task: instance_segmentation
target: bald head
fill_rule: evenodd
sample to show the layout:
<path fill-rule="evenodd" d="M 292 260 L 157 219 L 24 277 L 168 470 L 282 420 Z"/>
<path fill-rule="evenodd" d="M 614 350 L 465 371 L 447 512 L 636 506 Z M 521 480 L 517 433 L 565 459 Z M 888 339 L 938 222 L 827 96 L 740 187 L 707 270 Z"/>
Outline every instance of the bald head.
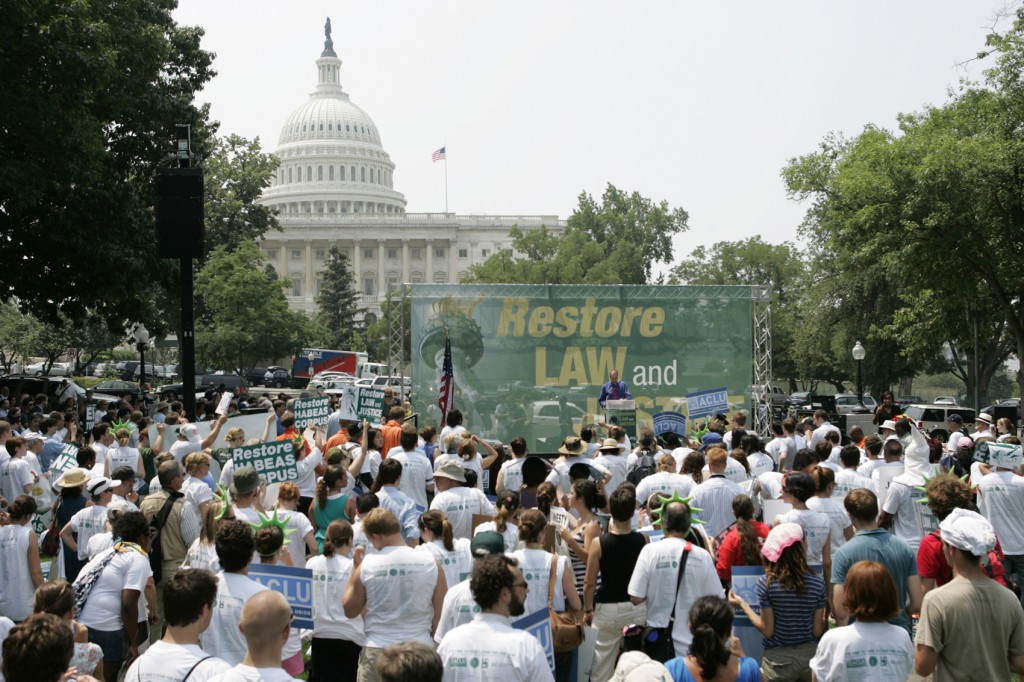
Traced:
<path fill-rule="evenodd" d="M 250 651 L 267 647 L 282 647 L 287 635 L 286 629 L 291 623 L 291 609 L 285 597 L 280 593 L 270 590 L 265 590 L 252 596 L 243 606 L 240 628 L 247 641 Z"/>

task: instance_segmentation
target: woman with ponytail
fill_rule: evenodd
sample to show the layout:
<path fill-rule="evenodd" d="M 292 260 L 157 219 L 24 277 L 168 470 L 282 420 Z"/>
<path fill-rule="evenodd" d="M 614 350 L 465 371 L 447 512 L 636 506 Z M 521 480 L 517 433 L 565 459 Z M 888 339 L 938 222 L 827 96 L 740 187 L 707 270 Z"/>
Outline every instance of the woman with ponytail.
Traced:
<path fill-rule="evenodd" d="M 147 478 L 142 457 L 138 449 L 130 446 L 131 432 L 127 427 L 117 428 L 114 435 L 118 447 L 111 446 L 107 451 L 107 455 L 104 462 L 104 476 L 109 478 L 112 472 L 123 465 L 138 473 L 138 480 L 143 481 Z"/>
<path fill-rule="evenodd" d="M 771 528 L 765 524 L 754 520 L 754 508 L 751 498 L 746 495 L 737 495 L 732 502 L 732 507 L 736 520 L 735 526 L 728 531 L 719 549 L 716 569 L 723 584 L 731 583 L 732 566 L 761 566 L 760 549 Z"/>
<path fill-rule="evenodd" d="M 482 523 L 475 528 L 474 535 L 481 532 L 488 531 L 497 532 L 503 536 L 505 552 L 510 552 L 520 548 L 519 539 L 519 529 L 517 524 L 513 522 L 520 507 L 520 498 L 518 492 L 506 490 L 497 499 L 495 503 L 497 511 L 494 521 Z"/>
<path fill-rule="evenodd" d="M 300 490 L 298 484 L 287 482 L 279 485 L 276 509 L 278 519 L 286 521 L 285 531 L 293 531 L 287 534 L 285 545 L 291 557 L 293 566 L 303 566 L 306 560 L 307 550 L 310 555 L 314 555 L 320 550 L 314 534 L 314 529 L 306 515 L 296 511 L 300 498 Z"/>
<path fill-rule="evenodd" d="M 465 538 L 454 538 L 452 526 L 441 510 L 430 510 L 419 517 L 418 524 L 422 544 L 416 549 L 430 552 L 444 571 L 447 584 L 456 585 L 466 579 L 472 571 L 473 556 L 470 549 L 471 541 Z"/>
<path fill-rule="evenodd" d="M 569 509 L 576 512 L 579 519 L 574 530 L 559 525 L 558 532 L 561 538 L 568 546 L 571 551 L 569 555 L 574 575 L 577 591 L 582 594 L 589 550 L 594 539 L 599 537 L 602 529 L 595 512 L 606 508 L 608 503 L 603 491 L 590 479 L 577 479 L 572 484 L 568 498 Z"/>
<path fill-rule="evenodd" d="M 761 674 L 756 660 L 744 656 L 739 640 L 731 635 L 734 612 L 725 599 L 715 596 L 704 596 L 695 601 L 689 612 L 689 628 L 692 635 L 692 641 L 687 655 L 674 658 L 665 664 L 675 682 L 760 682 Z"/>
<path fill-rule="evenodd" d="M 308 679 L 312 682 L 323 682 L 338 680 L 342 682 L 356 682 L 359 655 L 366 641 L 362 616 L 350 619 L 345 616 L 342 604 L 343 593 L 354 566 L 351 554 L 354 534 L 352 526 L 344 519 L 336 519 L 329 524 L 324 532 L 323 555 L 312 557 L 306 562 L 306 567 L 313 573 L 313 616 L 314 624 L 311 651 L 311 668 Z"/>
<path fill-rule="evenodd" d="M 336 465 L 330 465 L 316 485 L 316 494 L 309 517 L 314 530 L 314 534 L 318 547 L 318 551 L 323 552 L 326 529 L 335 519 L 340 519 L 350 523 L 356 514 L 356 501 L 354 497 L 346 494 L 342 491 L 347 485 L 348 473 L 343 466 Z"/>

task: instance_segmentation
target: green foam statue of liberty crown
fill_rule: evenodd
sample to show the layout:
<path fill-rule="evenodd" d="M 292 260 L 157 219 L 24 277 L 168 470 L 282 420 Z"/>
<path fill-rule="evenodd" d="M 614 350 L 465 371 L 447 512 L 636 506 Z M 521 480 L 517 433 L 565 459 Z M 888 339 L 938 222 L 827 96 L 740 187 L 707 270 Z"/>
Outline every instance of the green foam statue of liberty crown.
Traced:
<path fill-rule="evenodd" d="M 113 433 L 122 428 L 126 429 L 130 429 L 132 427 L 132 423 L 130 419 L 126 419 L 122 421 L 112 421 L 110 427 L 110 431 Z"/>
<path fill-rule="evenodd" d="M 952 472 L 944 473 L 937 467 L 933 467 L 934 475 L 930 477 L 926 476 L 922 476 L 925 482 L 924 485 L 918 486 L 914 488 L 924 494 L 924 497 L 916 501 L 921 504 L 928 504 L 926 489 L 929 482 L 943 476 L 958 478 L 964 482 L 967 483 L 969 478 L 969 474 L 958 477 Z"/>
<path fill-rule="evenodd" d="M 281 529 L 285 539 L 296 530 L 294 529 L 287 529 L 287 519 L 282 520 L 278 518 L 278 510 L 275 508 L 271 517 L 266 516 L 262 513 L 257 511 L 257 514 L 261 522 L 257 524 L 250 523 L 249 525 L 257 532 L 265 527 L 276 526 Z"/>
<path fill-rule="evenodd" d="M 228 491 L 222 484 L 218 483 L 216 492 L 214 494 L 214 502 L 220 505 L 221 508 L 219 513 L 217 514 L 216 519 L 218 521 L 222 520 L 230 506 L 229 495 Z"/>
<path fill-rule="evenodd" d="M 672 503 L 679 502 L 689 506 L 692 497 L 682 498 L 678 497 L 678 491 L 674 491 L 671 497 L 663 499 L 662 503 L 656 510 L 653 506 L 650 510 L 652 518 L 656 516 L 659 521 L 666 506 Z M 697 512 L 702 512 L 703 509 L 690 506 L 691 518 L 691 523 L 702 524 L 706 523 L 697 516 Z"/>

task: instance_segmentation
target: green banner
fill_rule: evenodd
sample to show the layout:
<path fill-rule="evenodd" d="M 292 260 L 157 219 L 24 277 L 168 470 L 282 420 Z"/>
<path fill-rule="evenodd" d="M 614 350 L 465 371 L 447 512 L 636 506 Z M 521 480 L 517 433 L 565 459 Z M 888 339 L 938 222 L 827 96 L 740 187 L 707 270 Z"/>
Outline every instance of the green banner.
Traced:
<path fill-rule="evenodd" d="M 446 332 L 451 338 L 455 386 L 455 407 L 464 413 L 467 427 L 476 433 L 506 442 L 514 435 L 525 436 L 531 449 L 552 452 L 566 435 L 602 417 L 597 399 L 611 369 L 616 369 L 636 401 L 638 426 L 651 426 L 653 413 L 663 411 L 687 414 L 685 394 L 717 386 L 726 386 L 732 405 L 742 405 L 752 377 L 751 288 L 732 286 L 509 285 L 463 285 L 413 284 L 411 290 L 412 363 L 414 407 L 430 425 L 439 422 L 437 403 Z"/>
<path fill-rule="evenodd" d="M 311 425 L 320 425 L 327 424 L 330 416 L 330 400 L 328 396 L 322 397 L 296 399 L 294 404 L 295 426 L 298 429 L 303 429 Z"/>
<path fill-rule="evenodd" d="M 241 466 L 252 466 L 261 477 L 269 484 L 279 483 L 298 480 L 297 462 L 293 444 L 290 440 L 267 442 L 249 446 L 240 446 L 231 449 L 231 456 L 235 471 Z"/>

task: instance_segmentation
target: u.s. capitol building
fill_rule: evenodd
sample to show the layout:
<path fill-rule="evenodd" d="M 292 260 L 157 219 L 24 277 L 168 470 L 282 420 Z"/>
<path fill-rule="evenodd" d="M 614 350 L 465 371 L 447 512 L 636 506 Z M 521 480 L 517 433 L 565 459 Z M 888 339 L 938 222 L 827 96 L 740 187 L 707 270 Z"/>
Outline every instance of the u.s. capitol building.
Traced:
<path fill-rule="evenodd" d="M 404 195 L 394 188 L 395 165 L 382 145 L 380 132 L 366 112 L 352 102 L 340 84 L 341 60 L 335 53 L 328 23 L 323 52 L 316 61 L 318 80 L 314 93 L 284 121 L 276 154 L 281 163 L 270 187 L 263 194 L 260 203 L 277 208 L 282 232 L 269 232 L 260 243 L 267 261 L 292 284 L 286 292 L 292 309 L 314 311 L 321 274 L 330 246 L 336 246 L 347 255 L 368 316 L 375 320 L 390 286 L 400 283 L 456 283 L 465 277 L 470 266 L 482 262 L 498 250 L 511 248 L 509 228 L 562 230 L 566 223 L 556 216 L 498 216 L 407 212 Z"/>

